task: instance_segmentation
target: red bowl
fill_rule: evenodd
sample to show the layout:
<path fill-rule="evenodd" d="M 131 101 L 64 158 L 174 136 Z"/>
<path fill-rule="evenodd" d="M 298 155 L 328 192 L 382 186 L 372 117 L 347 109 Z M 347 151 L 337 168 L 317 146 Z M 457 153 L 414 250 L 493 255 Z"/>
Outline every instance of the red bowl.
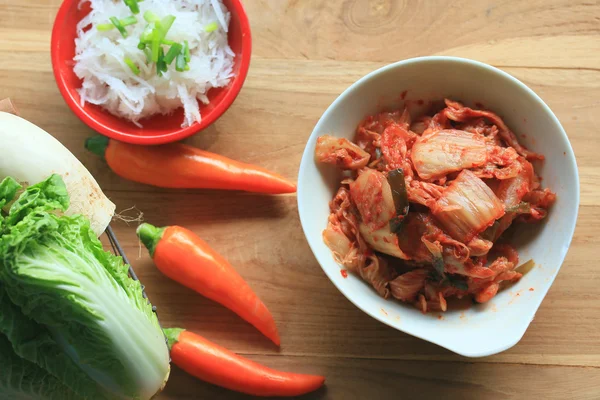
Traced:
<path fill-rule="evenodd" d="M 240 0 L 223 0 L 231 15 L 228 37 L 230 47 L 236 56 L 234 60 L 234 76 L 227 87 L 211 89 L 208 93 L 209 105 L 200 105 L 201 121 L 186 128 L 180 127 L 183 120 L 183 107 L 168 116 L 160 115 L 142 120 L 143 128 L 138 127 L 129 121 L 111 114 L 98 106 L 87 103 L 82 107 L 77 89 L 81 87 L 81 81 L 73 71 L 75 51 L 76 25 L 90 11 L 89 2 L 79 9 L 80 0 L 64 0 L 59 10 L 54 23 L 51 41 L 51 56 L 54 75 L 59 89 L 68 106 L 87 125 L 100 133 L 117 140 L 129 143 L 151 145 L 179 141 L 204 129 L 217 120 L 231 105 L 240 91 L 248 72 L 251 55 L 251 32 L 247 15 Z"/>

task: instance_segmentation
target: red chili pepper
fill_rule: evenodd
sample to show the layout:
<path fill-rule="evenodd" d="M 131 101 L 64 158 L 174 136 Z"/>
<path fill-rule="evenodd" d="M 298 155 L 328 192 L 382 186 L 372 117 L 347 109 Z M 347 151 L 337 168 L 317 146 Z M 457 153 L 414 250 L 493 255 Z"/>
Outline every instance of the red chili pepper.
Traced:
<path fill-rule="evenodd" d="M 222 156 L 179 143 L 174 143 L 158 146 L 146 146 L 134 145 L 120 142 L 101 136 L 95 136 L 87 140 L 85 145 L 87 149 L 105 158 L 110 168 L 118 175 L 129 180 L 159 187 L 172 188 L 219 189 L 230 190 L 241 190 L 251 192 L 273 194 L 292 193 L 296 192 L 296 186 L 281 176 L 260 167 L 232 160 Z"/>
<path fill-rule="evenodd" d="M 321 376 L 299 374 L 276 371 L 242 357 L 191 332 L 176 328 L 164 329 L 168 339 L 173 363 L 191 375 L 209 383 L 254 396 L 299 396 L 316 390 L 324 384 L 325 378 Z"/>
<path fill-rule="evenodd" d="M 253 325 L 262 333 L 276 344 L 280 345 L 280 340 L 276 325 L 272 316 L 267 308 L 244 280 L 227 261 L 200 238 L 192 232 L 179 226 L 161 228 L 145 223 L 138 227 L 137 234 L 148 250 L 159 270 L 168 277 L 208 298 L 225 306 Z"/>

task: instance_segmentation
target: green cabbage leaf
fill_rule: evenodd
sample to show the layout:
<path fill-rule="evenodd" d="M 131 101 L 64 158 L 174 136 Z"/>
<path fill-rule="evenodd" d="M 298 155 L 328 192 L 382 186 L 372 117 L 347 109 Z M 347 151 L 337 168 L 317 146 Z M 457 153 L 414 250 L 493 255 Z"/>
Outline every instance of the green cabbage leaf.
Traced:
<path fill-rule="evenodd" d="M 41 366 L 77 392 L 91 391 L 98 394 L 84 394 L 90 398 L 103 398 L 102 390 L 112 398 L 135 399 L 148 399 L 160 391 L 169 375 L 169 356 L 165 339 L 151 305 L 143 295 L 141 284 L 128 276 L 128 268 L 121 258 L 103 250 L 102 245 L 90 227 L 89 221 L 84 216 L 66 216 L 62 214 L 69 205 L 68 193 L 60 176 L 54 174 L 46 180 L 27 188 L 10 206 L 8 213 L 0 223 L 0 293 L 7 293 L 6 305 L 0 304 L 0 311 L 13 304 L 18 315 L 10 324 L 0 320 L 0 332 L 5 333 L 18 355 Z M 8 326 L 17 329 L 31 329 L 32 340 L 21 340 L 27 335 L 10 333 Z M 11 202 L 10 195 L 14 190 L 10 188 L 0 204 Z M 52 360 L 60 360 L 58 367 L 51 365 Z M 73 364 L 78 368 L 72 376 Z"/>
<path fill-rule="evenodd" d="M 0 399 L 13 400 L 74 400 L 82 398 L 77 395 L 57 378 L 51 375 L 45 370 L 34 363 L 28 361 L 18 356 L 13 350 L 11 342 L 4 335 L 0 335 Z"/>

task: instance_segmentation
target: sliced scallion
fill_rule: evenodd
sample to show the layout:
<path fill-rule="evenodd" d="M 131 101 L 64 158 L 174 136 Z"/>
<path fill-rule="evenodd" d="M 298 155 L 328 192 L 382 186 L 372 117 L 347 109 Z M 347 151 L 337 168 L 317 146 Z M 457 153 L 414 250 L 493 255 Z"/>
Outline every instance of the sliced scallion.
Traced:
<path fill-rule="evenodd" d="M 176 69 L 178 72 L 182 72 L 186 70 L 185 69 L 186 64 L 184 55 L 180 53 L 177 57 L 176 64 Z"/>
<path fill-rule="evenodd" d="M 139 14 L 140 10 L 139 9 L 138 1 L 136 0 L 124 0 L 124 2 L 130 9 L 133 14 Z"/>
<path fill-rule="evenodd" d="M 164 51 L 162 47 L 160 47 L 159 50 L 159 55 L 158 60 L 156 63 L 157 74 L 162 77 L 162 73 L 167 71 L 167 65 L 165 62 L 164 55 Z"/>
<path fill-rule="evenodd" d="M 145 53 L 147 64 L 152 63 L 156 63 L 156 71 L 159 76 L 168 71 L 168 65 L 176 61 L 176 70 L 182 72 L 190 69 L 188 63 L 191 59 L 189 45 L 186 40 L 184 45 L 168 39 L 166 37 L 176 18 L 174 15 L 168 15 L 162 19 L 150 10 L 143 13 L 144 20 L 148 23 L 141 34 L 137 47 Z M 114 26 L 120 31 L 124 38 L 128 36 L 125 27 L 137 23 L 138 19 L 132 15 L 119 21 L 116 17 L 109 18 L 112 23 L 110 30 Z M 138 2 L 142 0 L 124 0 L 125 4 L 131 9 L 134 14 L 139 14 L 139 9 Z M 139 74 L 141 70 L 127 57 L 126 62 L 134 73 Z M 170 46 L 166 54 L 163 45 Z M 210 23 L 207 28 L 212 28 Z M 215 26 L 213 30 L 217 28 L 216 22 Z"/>
<path fill-rule="evenodd" d="M 132 25 L 138 22 L 137 18 L 134 16 L 129 16 L 125 18 L 120 20 L 120 21 L 123 26 L 127 26 Z"/>
<path fill-rule="evenodd" d="M 113 25 L 117 28 L 123 37 L 126 38 L 127 36 L 127 32 L 126 30 L 119 20 L 115 17 L 110 17 L 109 19 Z"/>
<path fill-rule="evenodd" d="M 170 29 L 176 18 L 176 17 L 172 15 L 167 15 L 169 16 L 164 17 L 161 21 L 157 23 L 157 27 L 159 27 L 161 31 L 162 37 L 161 39 L 164 39 Z"/>
<path fill-rule="evenodd" d="M 215 22 L 211 22 L 213 23 L 210 23 L 204 27 L 205 32 L 209 33 L 214 31 L 218 29 L 218 24 Z"/>
<path fill-rule="evenodd" d="M 146 43 L 150 43 L 152 38 L 152 35 L 155 29 L 154 24 L 148 24 L 144 29 L 144 30 L 140 36 L 140 41 Z"/>
<path fill-rule="evenodd" d="M 145 20 L 149 23 L 156 22 L 160 21 L 160 19 L 156 14 L 149 10 L 145 12 L 143 16 Z"/>
<path fill-rule="evenodd" d="M 151 45 L 152 57 L 152 61 L 156 63 L 159 59 L 159 52 L 162 48 L 161 47 L 161 40 L 159 35 L 155 30 L 152 34 Z"/>
<path fill-rule="evenodd" d="M 184 40 L 183 48 L 183 52 L 186 63 L 189 63 L 191 59 L 190 49 L 189 48 L 189 44 L 187 40 Z"/>
<path fill-rule="evenodd" d="M 96 27 L 98 31 L 107 31 L 112 30 L 115 26 L 111 23 L 107 23 L 103 24 L 97 24 Z"/>
<path fill-rule="evenodd" d="M 135 75 L 139 75 L 140 74 L 140 70 L 137 66 L 130 58 L 126 57 L 125 56 L 124 61 Z"/>
<path fill-rule="evenodd" d="M 150 48 L 144 46 L 143 51 L 146 57 L 147 63 L 150 63 L 152 60 L 152 52 Z"/>
<path fill-rule="evenodd" d="M 166 65 L 170 65 L 175 58 L 181 53 L 182 45 L 178 44 L 179 43 L 174 43 L 166 54 L 164 58 L 164 63 L 165 61 Z"/>

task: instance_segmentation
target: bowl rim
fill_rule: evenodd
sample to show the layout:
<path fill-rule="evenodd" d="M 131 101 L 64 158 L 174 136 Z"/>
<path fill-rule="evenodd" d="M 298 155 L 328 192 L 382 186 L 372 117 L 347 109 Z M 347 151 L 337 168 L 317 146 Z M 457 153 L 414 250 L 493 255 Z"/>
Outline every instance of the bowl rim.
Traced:
<path fill-rule="evenodd" d="M 406 59 L 389 64 L 372 71 L 356 81 L 343 91 L 328 107 L 322 114 L 309 137 L 300 162 L 297 183 L 297 202 L 299 217 L 304 235 L 315 258 L 324 273 L 338 290 L 353 304 L 359 309 L 376 320 L 404 333 L 435 344 L 441 347 L 463 356 L 472 358 L 488 356 L 502 352 L 514 346 L 521 340 L 553 283 L 561 268 L 573 238 L 579 211 L 580 199 L 580 188 L 579 173 L 574 152 L 565 130 L 556 116 L 547 104 L 530 88 L 518 79 L 506 72 L 494 66 L 472 59 L 450 56 L 423 56 Z M 556 125 L 566 144 L 566 156 L 575 171 L 575 211 L 571 226 L 567 230 L 567 241 L 560 255 L 560 263 L 554 274 L 549 281 L 545 294 L 539 300 L 535 300 L 527 322 L 517 328 L 521 330 L 512 341 L 481 351 L 471 351 L 460 350 L 433 336 L 426 336 L 408 332 L 395 325 L 388 319 L 377 313 L 371 312 L 361 305 L 333 276 L 333 272 L 329 271 L 322 265 L 316 249 L 317 239 L 307 234 L 304 221 L 309 218 L 308 212 L 305 213 L 302 205 L 307 190 L 304 186 L 303 176 L 311 163 L 314 163 L 313 150 L 310 145 L 330 113 L 347 97 L 357 88 L 367 83 L 378 75 L 393 69 L 412 64 L 424 62 L 453 62 L 459 64 L 467 64 L 490 71 L 510 81 L 534 98 L 550 117 L 554 125 Z"/>
<path fill-rule="evenodd" d="M 63 98 L 74 114 L 88 126 L 98 132 L 113 139 L 133 144 L 156 145 L 179 141 L 191 136 L 208 127 L 224 114 L 227 109 L 231 106 L 239 94 L 247 76 L 250 65 L 252 50 L 252 40 L 249 19 L 241 0 L 230 0 L 230 8 L 234 9 L 239 18 L 241 35 L 242 49 L 239 59 L 240 67 L 237 75 L 219 103 L 213 104 L 214 108 L 207 117 L 203 117 L 200 123 L 195 123 L 187 127 L 178 129 L 166 134 L 142 136 L 129 133 L 120 129 L 116 129 L 105 123 L 91 116 L 87 111 L 73 95 L 61 73 L 59 66 L 61 62 L 58 56 L 61 42 L 60 37 L 66 16 L 72 7 L 78 7 L 79 0 L 64 0 L 60 6 L 53 25 L 51 37 L 51 62 L 55 81 Z"/>

